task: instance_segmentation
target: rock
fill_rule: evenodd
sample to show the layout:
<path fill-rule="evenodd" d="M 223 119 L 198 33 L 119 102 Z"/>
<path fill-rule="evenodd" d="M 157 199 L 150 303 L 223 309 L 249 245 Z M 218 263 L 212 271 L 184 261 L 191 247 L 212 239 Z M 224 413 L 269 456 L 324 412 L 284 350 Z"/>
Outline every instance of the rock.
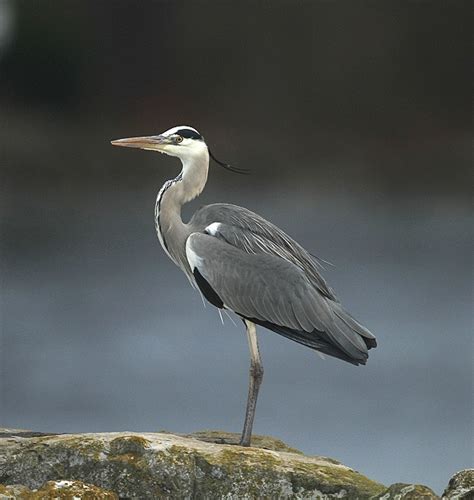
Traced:
<path fill-rule="evenodd" d="M 185 436 L 199 439 L 197 440 L 214 443 L 238 445 L 240 438 L 240 434 L 231 433 L 222 431 L 200 431 Z M 252 446 L 258 448 L 276 451 L 281 451 L 300 454 L 302 455 L 301 451 L 289 446 L 282 441 L 273 437 L 254 435 L 252 438 Z"/>
<path fill-rule="evenodd" d="M 27 498 L 27 495 L 31 493 L 31 490 L 30 490 L 24 486 L 20 485 L 15 485 L 5 486 L 0 484 L 0 500 L 12 500 L 24 498 Z"/>
<path fill-rule="evenodd" d="M 474 499 L 474 469 L 466 469 L 455 474 L 450 480 L 448 485 L 443 494 L 442 499 L 445 500 L 463 500 Z"/>
<path fill-rule="evenodd" d="M 385 500 L 427 500 L 440 499 L 430 488 L 422 485 L 418 485 L 401 483 L 395 483 L 382 493 L 376 496 L 374 499 Z"/>
<path fill-rule="evenodd" d="M 156 433 L 137 433 L 131 432 L 80 434 L 45 434 L 10 429 L 0 433 L 0 498 L 63 499 L 109 499 L 118 498 L 149 499 L 173 498 L 226 499 L 280 498 L 323 499 L 337 498 L 358 499 L 430 499 L 437 498 L 430 489 L 419 485 L 394 484 L 389 488 L 332 459 L 307 456 L 278 440 L 263 436 L 255 436 L 253 440 L 254 447 L 246 448 L 236 445 L 239 435 L 214 431 L 199 432 L 192 435 L 177 435 L 164 432 Z"/>
<path fill-rule="evenodd" d="M 43 500 L 47 499 L 68 500 L 82 499 L 87 500 L 118 500 L 119 496 L 114 493 L 103 489 L 96 486 L 84 483 L 80 481 L 72 481 L 61 480 L 57 481 L 48 481 L 43 487 L 38 490 L 32 490 L 20 485 L 4 486 L 0 485 L 0 500 L 8 499 L 19 500 Z"/>

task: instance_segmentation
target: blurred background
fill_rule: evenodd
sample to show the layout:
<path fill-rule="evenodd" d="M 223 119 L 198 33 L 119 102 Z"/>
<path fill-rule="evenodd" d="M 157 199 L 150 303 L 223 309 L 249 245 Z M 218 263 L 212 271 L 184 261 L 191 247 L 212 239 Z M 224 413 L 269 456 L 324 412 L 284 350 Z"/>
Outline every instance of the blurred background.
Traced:
<path fill-rule="evenodd" d="M 240 432 L 247 393 L 248 349 L 243 327 L 226 320 L 223 327 L 214 307 L 203 308 L 201 300 L 160 248 L 155 234 L 153 216 L 155 196 L 162 183 L 180 170 L 178 160 L 147 152 L 112 148 L 110 139 L 157 133 L 179 124 L 191 124 L 202 133 L 219 158 L 252 171 L 252 176 L 238 176 L 213 166 L 205 193 L 184 210 L 186 218 L 201 204 L 223 201 L 247 206 L 280 226 L 312 252 L 335 265 L 327 267 L 326 277 L 349 310 L 376 334 L 379 342 L 366 367 L 356 368 L 335 359 L 322 360 L 309 350 L 265 330 L 259 332 L 265 375 L 254 432 L 273 435 L 308 453 L 331 456 L 384 483 L 423 482 L 440 493 L 453 473 L 472 464 L 472 377 L 470 175 L 472 129 L 470 95 L 471 1 L 194 1 L 0 1 L 1 351 L 0 423 L 4 426 L 56 432 L 116 431 L 120 430 L 188 432 L 208 428 Z"/>

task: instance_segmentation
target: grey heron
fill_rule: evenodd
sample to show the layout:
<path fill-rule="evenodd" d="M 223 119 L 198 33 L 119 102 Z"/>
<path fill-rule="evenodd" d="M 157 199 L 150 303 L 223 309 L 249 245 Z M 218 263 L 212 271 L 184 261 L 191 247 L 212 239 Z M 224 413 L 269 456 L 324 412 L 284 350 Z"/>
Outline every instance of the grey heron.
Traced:
<path fill-rule="evenodd" d="M 155 224 L 158 238 L 166 254 L 187 276 L 192 285 L 215 307 L 233 312 L 241 318 L 245 324 L 250 352 L 250 368 L 248 398 L 243 429 L 240 442 L 241 446 L 250 446 L 257 399 L 263 376 L 263 371 L 255 326 L 261 326 L 317 351 L 356 365 L 367 363 L 369 349 L 376 347 L 376 338 L 345 310 L 321 274 L 318 264 L 306 250 L 279 228 L 246 208 L 224 203 L 211 204 L 198 209 L 187 224 L 181 217 L 181 207 L 195 198 L 202 192 L 207 182 L 210 157 L 223 167 L 238 172 L 242 171 L 218 160 L 213 156 L 202 135 L 194 128 L 187 126 L 177 126 L 157 135 L 112 140 L 112 145 L 155 151 L 179 158 L 183 167 L 178 176 L 166 182 L 157 195 L 155 207 Z"/>

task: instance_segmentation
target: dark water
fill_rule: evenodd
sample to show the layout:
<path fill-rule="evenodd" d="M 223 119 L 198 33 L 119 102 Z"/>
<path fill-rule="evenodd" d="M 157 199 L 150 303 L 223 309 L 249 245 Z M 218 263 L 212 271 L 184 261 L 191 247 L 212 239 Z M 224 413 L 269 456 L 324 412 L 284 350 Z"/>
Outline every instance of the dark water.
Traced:
<path fill-rule="evenodd" d="M 226 317 L 223 327 L 215 308 L 204 305 L 178 269 L 166 258 L 155 237 L 152 218 L 155 186 L 126 191 L 47 192 L 43 197 L 22 191 L 7 194 L 7 211 L 3 229 L 2 283 L 1 419 L 3 425 L 44 431 L 67 432 L 132 430 L 188 432 L 203 429 L 241 430 L 247 388 L 248 355 L 245 334 L 239 321 L 235 327 Z M 471 241 L 466 204 L 458 200 L 425 197 L 389 199 L 372 192 L 348 196 L 305 192 L 290 186 L 285 192 L 268 190 L 245 194 L 208 187 L 204 202 L 225 200 L 249 206 L 281 226 L 313 252 L 335 264 L 325 274 L 348 309 L 377 335 L 379 346 L 371 355 L 368 366 L 356 368 L 334 359 L 321 360 L 316 353 L 265 330 L 259 331 L 265 375 L 254 432 L 274 435 L 305 452 L 333 457 L 384 483 L 403 482 L 425 483 L 440 493 L 453 473 L 472 464 L 472 433 Z"/>

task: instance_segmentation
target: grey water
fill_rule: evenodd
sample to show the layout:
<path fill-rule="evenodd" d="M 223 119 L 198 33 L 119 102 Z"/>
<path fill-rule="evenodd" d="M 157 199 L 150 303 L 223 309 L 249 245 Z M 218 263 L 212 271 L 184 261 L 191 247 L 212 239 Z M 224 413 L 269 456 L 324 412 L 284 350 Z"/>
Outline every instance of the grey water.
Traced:
<path fill-rule="evenodd" d="M 216 309 L 203 303 L 179 269 L 172 264 L 159 246 L 154 230 L 152 212 L 157 185 L 105 190 L 95 189 L 31 193 L 26 189 L 4 193 L 5 216 L 2 230 L 1 423 L 6 426 L 54 432 L 159 431 L 189 432 L 204 429 L 241 430 L 247 393 L 248 351 L 242 323 L 225 318 L 223 326 Z M 424 483 L 441 493 L 453 472 L 472 465 L 472 421 L 471 239 L 468 205 L 461 199 L 420 195 L 391 197 L 371 191 L 329 193 L 297 185 L 248 191 L 212 187 L 186 213 L 205 202 L 224 201 L 245 205 L 276 223 L 316 255 L 334 264 L 326 266 L 325 276 L 350 312 L 377 335 L 379 347 L 371 352 L 367 367 L 354 367 L 332 358 L 322 359 L 314 352 L 261 328 L 259 334 L 265 373 L 253 432 L 275 436 L 307 453 L 332 457 L 387 485 L 396 482 Z"/>

